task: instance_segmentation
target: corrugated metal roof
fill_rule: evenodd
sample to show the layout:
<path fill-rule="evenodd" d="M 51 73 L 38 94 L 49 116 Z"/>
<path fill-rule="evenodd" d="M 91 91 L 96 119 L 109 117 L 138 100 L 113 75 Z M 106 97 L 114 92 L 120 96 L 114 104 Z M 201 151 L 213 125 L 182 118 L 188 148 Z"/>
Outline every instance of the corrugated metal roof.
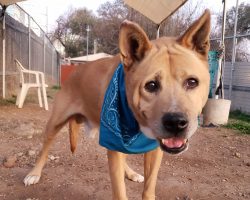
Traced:
<path fill-rule="evenodd" d="M 72 58 L 68 59 L 72 62 L 72 61 L 75 62 L 84 62 L 93 61 L 98 59 L 108 57 L 109 57 L 113 56 L 105 53 L 98 53 L 96 54 L 89 54 L 88 56 L 84 56 Z"/>
<path fill-rule="evenodd" d="M 178 8 L 184 4 L 187 0 L 124 0 L 125 3 L 131 7 L 138 11 L 145 16 L 154 22 L 154 23 L 159 24 L 164 20 L 175 12 Z"/>

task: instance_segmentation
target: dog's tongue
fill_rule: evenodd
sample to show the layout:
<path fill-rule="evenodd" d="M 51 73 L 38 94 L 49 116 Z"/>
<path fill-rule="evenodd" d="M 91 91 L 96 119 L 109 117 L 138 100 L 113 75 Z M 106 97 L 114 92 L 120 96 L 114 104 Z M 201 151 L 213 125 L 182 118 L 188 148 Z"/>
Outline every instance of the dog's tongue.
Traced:
<path fill-rule="evenodd" d="M 167 139 L 162 139 L 162 142 L 166 147 L 171 148 L 179 148 L 185 144 L 185 139 L 177 138 L 169 138 Z"/>

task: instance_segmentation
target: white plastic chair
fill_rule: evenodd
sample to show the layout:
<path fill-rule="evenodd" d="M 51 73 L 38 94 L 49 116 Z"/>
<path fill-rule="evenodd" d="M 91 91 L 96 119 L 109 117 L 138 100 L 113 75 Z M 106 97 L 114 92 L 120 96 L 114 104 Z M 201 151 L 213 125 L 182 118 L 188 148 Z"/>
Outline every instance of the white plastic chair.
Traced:
<path fill-rule="evenodd" d="M 40 72 L 41 71 L 28 70 L 25 68 L 23 66 L 16 58 L 15 61 L 15 62 L 18 69 L 20 73 L 20 90 L 18 93 L 16 103 L 17 107 L 22 109 L 24 101 L 26 97 L 28 90 L 33 87 L 38 89 L 38 94 L 39 106 L 42 107 L 43 107 L 43 105 L 41 95 L 41 89 L 42 91 L 43 98 L 45 110 L 48 110 L 48 106 L 46 90 L 47 84 L 45 84 L 45 80 L 44 73 Z M 25 81 L 25 77 L 24 74 L 28 74 L 35 75 L 35 82 L 32 83 Z"/>

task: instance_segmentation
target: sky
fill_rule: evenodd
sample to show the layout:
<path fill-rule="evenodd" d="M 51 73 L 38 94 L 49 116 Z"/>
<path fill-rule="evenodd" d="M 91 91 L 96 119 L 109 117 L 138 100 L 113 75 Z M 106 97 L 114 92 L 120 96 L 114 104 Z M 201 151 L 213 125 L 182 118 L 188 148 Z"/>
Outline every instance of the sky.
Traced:
<path fill-rule="evenodd" d="M 48 29 L 52 31 L 55 26 L 55 23 L 59 16 L 60 16 L 66 12 L 70 7 L 74 8 L 78 8 L 85 7 L 95 12 L 101 4 L 105 3 L 108 0 L 41 0 L 28 0 L 23 2 L 17 3 L 36 20 L 44 30 L 46 30 L 47 18 L 47 14 L 45 13 L 48 13 Z"/>
<path fill-rule="evenodd" d="M 95 12 L 96 14 L 96 11 L 100 5 L 106 2 L 108 0 L 41 0 L 29 0 L 22 2 L 18 3 L 21 7 L 29 13 L 39 24 L 46 32 L 46 26 L 48 20 L 48 29 L 50 31 L 54 29 L 55 28 L 56 20 L 59 16 L 65 13 L 70 7 L 74 8 L 78 8 L 85 7 Z M 222 0 L 203 0 L 204 7 L 209 8 L 213 11 L 218 12 L 222 12 Z M 227 8 L 229 8 L 236 5 L 236 0 L 227 0 Z M 242 2 L 249 2 L 250 0 L 239 0 L 239 4 Z M 194 3 L 198 0 L 190 0 L 188 1 L 193 1 Z"/>

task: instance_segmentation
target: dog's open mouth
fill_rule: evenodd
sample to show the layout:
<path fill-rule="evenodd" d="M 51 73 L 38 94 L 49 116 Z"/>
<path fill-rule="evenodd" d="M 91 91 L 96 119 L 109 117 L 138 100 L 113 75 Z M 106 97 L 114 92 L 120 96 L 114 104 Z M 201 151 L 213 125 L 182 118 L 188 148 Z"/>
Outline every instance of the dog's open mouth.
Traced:
<path fill-rule="evenodd" d="M 188 145 L 188 139 L 178 138 L 174 137 L 172 138 L 162 139 L 158 139 L 161 147 L 163 151 L 173 154 L 177 154 L 182 152 L 183 151 L 187 149 Z"/>

